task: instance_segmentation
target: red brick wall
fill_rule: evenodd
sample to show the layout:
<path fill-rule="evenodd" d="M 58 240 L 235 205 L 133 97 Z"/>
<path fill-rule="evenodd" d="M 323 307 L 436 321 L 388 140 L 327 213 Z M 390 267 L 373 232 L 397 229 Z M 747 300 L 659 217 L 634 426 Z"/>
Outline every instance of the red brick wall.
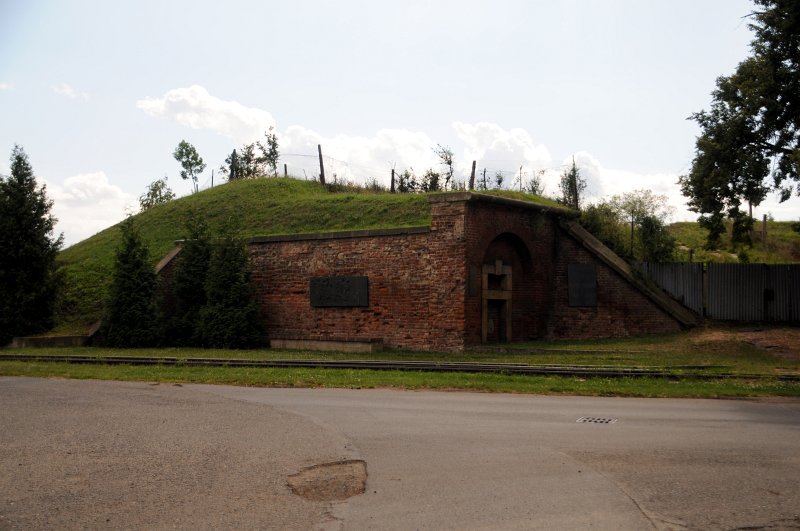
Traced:
<path fill-rule="evenodd" d="M 621 276 L 602 262 L 559 228 L 555 274 L 555 292 L 554 303 L 546 336 L 553 339 L 620 337 L 675 332 L 680 330 L 680 324 Z M 597 307 L 569 307 L 567 270 L 570 263 L 587 264 L 595 264 L 597 274 Z"/>
<path fill-rule="evenodd" d="M 545 335 L 552 302 L 553 282 L 553 243 L 554 221 L 542 212 L 475 201 L 468 203 L 467 234 L 467 259 L 470 266 L 477 268 L 477 288 L 474 295 L 467 294 L 466 315 L 466 339 L 468 344 L 481 344 L 481 301 L 482 277 L 480 273 L 483 264 L 493 264 L 498 258 L 513 268 L 512 283 L 512 340 L 517 341 L 534 339 Z M 509 233 L 517 237 L 508 237 Z"/>
<path fill-rule="evenodd" d="M 480 269 L 483 264 L 493 264 L 497 258 L 513 267 L 512 340 L 518 341 L 542 338 L 599 338 L 672 332 L 680 329 L 678 322 L 661 309 L 635 287 L 589 252 L 560 228 L 555 217 L 540 211 L 479 201 L 468 202 L 467 235 L 467 263 Z M 598 288 L 597 306 L 592 308 L 569 308 L 567 269 L 569 263 L 591 263 L 596 265 Z M 466 296 L 466 345 L 480 344 L 481 339 L 481 277 L 479 273 L 475 294 Z M 523 253 L 519 249 L 519 242 L 505 236 L 510 233 L 518 236 L 523 245 Z M 530 253 L 530 264 L 526 268 L 524 253 Z"/>
<path fill-rule="evenodd" d="M 256 243 L 250 245 L 252 275 L 269 338 L 340 340 L 366 340 L 381 339 L 388 347 L 450 351 L 463 349 L 463 297 L 465 281 L 463 203 L 432 204 L 433 220 L 430 233 Z M 313 308 L 310 303 L 309 278 L 317 276 L 362 276 L 369 277 L 369 306 L 352 308 Z"/>
<path fill-rule="evenodd" d="M 538 210 L 484 201 L 456 201 L 446 196 L 434 196 L 431 206 L 432 224 L 429 232 L 353 237 L 251 243 L 252 276 L 269 338 L 366 341 L 380 339 L 387 347 L 453 351 L 481 343 L 482 266 L 500 260 L 513 268 L 512 341 L 542 338 L 592 338 L 669 332 L 679 330 L 679 324 L 634 287 L 560 229 L 555 216 Z M 310 303 L 309 280 L 316 276 L 363 276 L 369 277 L 369 307 L 359 308 L 313 308 Z M 596 308 L 569 308 L 567 269 L 569 263 L 594 263 L 597 268 L 598 292 Z M 470 286 L 470 269 L 475 271 L 475 286 Z"/>

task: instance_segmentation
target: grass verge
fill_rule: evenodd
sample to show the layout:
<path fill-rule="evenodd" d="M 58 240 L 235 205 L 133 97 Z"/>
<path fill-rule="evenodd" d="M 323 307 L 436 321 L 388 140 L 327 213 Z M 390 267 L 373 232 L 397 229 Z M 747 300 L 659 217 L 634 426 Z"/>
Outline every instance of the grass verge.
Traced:
<path fill-rule="evenodd" d="M 603 396 L 674 397 L 722 398 L 727 397 L 800 396 L 800 382 L 778 381 L 777 375 L 800 372 L 800 329 L 792 327 L 774 327 L 759 329 L 736 327 L 716 327 L 653 337 L 579 341 L 559 341 L 512 344 L 500 348 L 451 353 L 388 351 L 367 354 L 278 350 L 270 349 L 241 351 L 179 348 L 140 349 L 113 349 L 89 347 L 49 349 L 6 349 L 5 354 L 46 354 L 93 356 L 129 356 L 266 360 L 285 359 L 350 360 L 383 360 L 512 363 L 538 365 L 549 364 L 579 366 L 643 367 L 666 369 L 679 379 L 649 378 L 589 378 L 411 371 L 335 369 L 101 365 L 81 365 L 64 363 L 0 361 L 0 375 L 241 385 L 252 386 L 428 389 Z M 713 379 L 679 378 L 685 372 L 708 374 L 759 375 L 759 379 L 738 378 Z"/>
<path fill-rule="evenodd" d="M 59 378 L 217 384 L 270 387 L 329 387 L 354 389 L 371 388 L 388 388 L 446 390 L 463 390 L 489 392 L 599 396 L 711 398 L 783 396 L 800 397 L 800 384 L 773 380 L 758 380 L 734 379 L 705 381 L 693 380 L 668 380 L 652 378 L 576 378 L 549 376 L 523 376 L 492 374 L 430 373 L 415 371 L 384 371 L 364 370 L 231 368 L 76 365 L 63 363 L 23 362 L 1 362 L 0 376 L 53 377 Z"/>
<path fill-rule="evenodd" d="M 742 328 L 728 328 L 698 329 L 681 333 L 635 338 L 571 341 L 541 341 L 511 344 L 498 348 L 480 349 L 457 353 L 442 353 L 387 350 L 373 353 L 350 353 L 267 349 L 255 350 L 232 350 L 185 348 L 121 349 L 83 347 L 48 349 L 10 349 L 5 352 L 16 354 L 40 354 L 45 352 L 59 355 L 173 357 L 180 359 L 193 358 L 249 359 L 256 360 L 297 359 L 334 360 L 394 360 L 417 361 L 507 363 L 538 365 L 547 364 L 585 366 L 638 367 L 665 368 L 677 374 L 687 371 L 713 374 L 720 373 L 774 375 L 790 372 L 800 372 L 800 356 L 781 357 L 753 343 L 761 341 L 795 343 L 800 339 L 800 330 L 788 327 L 768 329 L 759 334 L 771 334 L 770 338 L 758 337 Z"/>

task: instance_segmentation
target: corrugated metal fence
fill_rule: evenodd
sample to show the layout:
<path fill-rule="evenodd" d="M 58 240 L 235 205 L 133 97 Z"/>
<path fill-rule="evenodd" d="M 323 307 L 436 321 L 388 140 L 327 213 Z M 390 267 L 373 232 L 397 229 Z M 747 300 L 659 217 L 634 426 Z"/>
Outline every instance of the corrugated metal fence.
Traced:
<path fill-rule="evenodd" d="M 783 322 L 800 322 L 800 265 L 735 264 L 667 263 L 642 263 L 638 266 L 644 276 L 649 278 L 674 298 L 697 313 L 713 319 L 730 320 Z"/>
<path fill-rule="evenodd" d="M 704 294 L 703 282 L 704 272 L 703 263 L 653 263 L 645 262 L 638 265 L 644 276 L 652 280 L 665 291 L 688 308 L 703 316 L 704 300 Z"/>

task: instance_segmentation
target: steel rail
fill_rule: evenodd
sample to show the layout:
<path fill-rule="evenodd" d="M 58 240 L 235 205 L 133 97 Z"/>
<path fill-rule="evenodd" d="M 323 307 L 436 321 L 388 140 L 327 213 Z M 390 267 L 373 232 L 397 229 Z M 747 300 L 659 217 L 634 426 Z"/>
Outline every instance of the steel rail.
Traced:
<path fill-rule="evenodd" d="M 513 375 L 542 375 L 619 378 L 626 377 L 648 377 L 672 379 L 730 379 L 800 381 L 800 374 L 791 373 L 770 375 L 754 374 L 688 372 L 676 372 L 665 368 L 643 367 L 584 366 L 547 364 L 539 365 L 500 363 L 413 361 L 395 360 L 391 361 L 371 360 L 259 360 L 237 359 L 118 356 L 98 356 L 35 354 L 28 355 L 14 354 L 0 354 L 0 361 L 48 362 L 82 364 L 168 366 L 199 367 L 287 368 L 357 369 L 362 370 L 393 370 L 439 372 L 490 373 Z"/>

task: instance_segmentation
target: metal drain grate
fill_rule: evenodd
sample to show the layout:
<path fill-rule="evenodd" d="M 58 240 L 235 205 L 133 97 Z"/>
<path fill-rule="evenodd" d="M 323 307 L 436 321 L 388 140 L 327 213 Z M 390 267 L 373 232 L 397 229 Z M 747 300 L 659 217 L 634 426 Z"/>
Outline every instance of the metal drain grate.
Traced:
<path fill-rule="evenodd" d="M 611 424 L 616 423 L 618 419 L 614 418 L 600 417 L 589 417 L 585 416 L 580 418 L 575 422 L 582 423 L 592 423 L 607 424 Z"/>

